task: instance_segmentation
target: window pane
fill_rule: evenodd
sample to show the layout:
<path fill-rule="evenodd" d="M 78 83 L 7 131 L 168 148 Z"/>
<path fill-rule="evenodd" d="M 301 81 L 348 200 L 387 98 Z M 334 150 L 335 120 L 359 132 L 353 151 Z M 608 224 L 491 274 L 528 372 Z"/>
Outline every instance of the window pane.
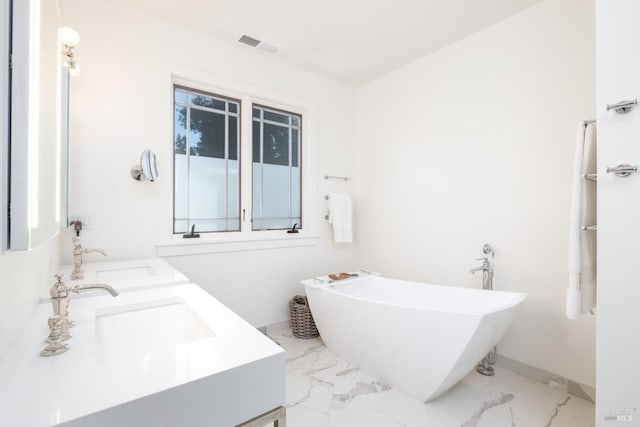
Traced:
<path fill-rule="evenodd" d="M 185 220 L 176 219 L 174 222 L 174 234 L 185 233 L 191 230 L 188 229 L 188 222 L 189 221 Z"/>
<path fill-rule="evenodd" d="M 240 165 L 238 160 L 228 160 L 228 173 L 227 201 L 226 218 L 238 220 L 240 219 Z M 236 223 L 238 224 L 229 229 L 239 230 L 239 221 Z"/>
<path fill-rule="evenodd" d="M 196 156 L 190 156 L 189 167 L 189 219 L 196 219 L 226 218 L 227 194 L 226 160 L 217 158 Z"/>
<path fill-rule="evenodd" d="M 253 117 L 256 118 L 260 118 L 261 109 L 253 107 Z"/>
<path fill-rule="evenodd" d="M 264 110 L 264 120 L 274 121 L 286 124 L 289 124 L 289 117 L 291 116 Z"/>
<path fill-rule="evenodd" d="M 233 102 L 229 102 L 229 112 L 236 113 L 237 113 L 238 109 L 238 104 Z"/>
<path fill-rule="evenodd" d="M 263 218 L 288 218 L 290 215 L 290 175 L 289 167 L 279 165 L 263 164 L 262 182 L 262 202 Z"/>
<path fill-rule="evenodd" d="M 261 218 L 263 217 L 262 206 L 262 164 L 258 162 L 254 162 L 252 165 L 252 229 L 257 230 L 262 229 L 262 223 Z"/>
<path fill-rule="evenodd" d="M 300 226 L 301 212 L 301 175 L 299 167 L 292 167 L 291 170 L 291 215 L 294 223 L 297 222 Z M 291 226 L 294 224 L 292 222 Z"/>
<path fill-rule="evenodd" d="M 299 130 L 295 129 L 292 129 L 292 145 L 291 149 L 292 155 L 292 163 L 291 163 L 293 167 L 297 167 L 299 164 Z"/>
<path fill-rule="evenodd" d="M 225 115 L 202 110 L 191 108 L 191 130 L 190 134 L 191 138 L 190 150 L 192 155 L 221 158 L 225 157 Z"/>
<path fill-rule="evenodd" d="M 289 128 L 272 124 L 264 123 L 263 148 L 263 163 L 288 166 L 289 164 Z"/>
<path fill-rule="evenodd" d="M 186 153 L 182 154 L 176 153 L 174 160 L 175 175 L 174 188 L 174 219 L 184 219 L 188 218 L 188 159 Z M 180 232 L 177 229 L 173 232 Z M 186 228 L 186 223 L 184 225 Z"/>
<path fill-rule="evenodd" d="M 225 110 L 226 101 L 225 101 L 206 96 L 198 94 L 191 94 L 191 103 L 195 105 L 206 107 L 214 109 Z"/>
<path fill-rule="evenodd" d="M 176 90 L 175 93 L 175 101 L 178 102 L 185 104 L 187 103 L 187 96 L 186 92 L 180 90 Z"/>
<path fill-rule="evenodd" d="M 175 109 L 174 132 L 174 145 L 176 154 L 186 154 L 186 119 L 187 111 L 186 107 L 176 106 Z"/>
<path fill-rule="evenodd" d="M 261 163 L 261 141 L 260 126 L 260 122 L 256 121 L 253 121 L 253 125 L 252 132 L 253 136 L 252 147 L 252 156 L 253 162 Z"/>
<path fill-rule="evenodd" d="M 300 127 L 300 117 L 298 116 L 292 116 L 292 125 L 298 127 Z"/>
<path fill-rule="evenodd" d="M 239 144 L 238 131 L 238 118 L 233 116 L 228 116 L 229 123 L 228 127 L 229 139 L 228 154 L 228 158 L 232 160 L 237 160 L 238 156 L 238 148 Z"/>

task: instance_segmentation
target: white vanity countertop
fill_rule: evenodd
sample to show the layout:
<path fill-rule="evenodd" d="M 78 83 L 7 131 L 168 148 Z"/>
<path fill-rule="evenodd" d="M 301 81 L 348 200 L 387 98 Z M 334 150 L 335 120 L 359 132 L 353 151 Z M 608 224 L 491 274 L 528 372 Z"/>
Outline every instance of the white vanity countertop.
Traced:
<path fill-rule="evenodd" d="M 206 425 L 234 425 L 284 404 L 284 351 L 277 345 L 194 283 L 124 293 L 115 298 L 108 295 L 79 299 L 70 298 L 70 317 L 77 325 L 71 329 L 73 336 L 68 342 L 71 348 L 65 353 L 50 357 L 38 356 L 48 332 L 47 319 L 52 313 L 51 303 L 40 304 L 18 342 L 12 347 L 0 363 L 0 426 L 47 426 L 59 424 L 80 425 L 88 421 L 90 425 L 154 425 L 147 420 L 175 425 Z M 215 413 L 206 423 L 185 419 L 183 414 L 173 414 L 191 403 L 199 405 L 191 413 L 209 410 Z M 144 411 L 144 422 L 133 420 L 140 412 L 141 407 Z M 226 401 L 236 394 L 242 402 Z M 134 407 L 137 401 L 144 403 L 146 397 L 150 404 Z M 165 406 L 178 405 L 177 399 L 180 405 L 170 411 Z M 166 417 L 178 416 L 174 422 Z M 96 420 L 90 418 L 101 411 Z M 110 411 L 116 414 L 109 419 Z"/>
<path fill-rule="evenodd" d="M 84 279 L 70 280 L 73 265 L 64 265 L 59 268 L 59 273 L 63 276 L 62 281 L 68 285 L 104 283 L 110 285 L 119 292 L 133 291 L 147 288 L 189 283 L 189 279 L 161 258 L 95 262 L 83 263 Z M 42 295 L 41 302 L 49 301 L 48 288 L 47 293 Z M 81 297 L 95 296 L 95 293 L 84 293 L 76 296 Z M 54 278 L 50 284 L 54 283 Z"/>

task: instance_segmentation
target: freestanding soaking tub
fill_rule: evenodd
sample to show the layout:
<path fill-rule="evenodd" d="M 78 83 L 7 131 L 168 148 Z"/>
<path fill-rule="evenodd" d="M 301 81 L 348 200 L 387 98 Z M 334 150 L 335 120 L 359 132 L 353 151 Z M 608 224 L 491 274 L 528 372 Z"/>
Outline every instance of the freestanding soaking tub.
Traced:
<path fill-rule="evenodd" d="M 516 308 L 527 296 L 523 293 L 492 291 L 416 283 L 384 278 L 374 274 L 362 273 L 358 278 L 332 282 L 326 277 L 303 281 L 313 316 L 321 336 L 327 347 L 365 372 L 394 388 L 422 401 L 430 401 L 443 394 L 470 372 L 501 338 L 510 325 L 516 313 Z"/>

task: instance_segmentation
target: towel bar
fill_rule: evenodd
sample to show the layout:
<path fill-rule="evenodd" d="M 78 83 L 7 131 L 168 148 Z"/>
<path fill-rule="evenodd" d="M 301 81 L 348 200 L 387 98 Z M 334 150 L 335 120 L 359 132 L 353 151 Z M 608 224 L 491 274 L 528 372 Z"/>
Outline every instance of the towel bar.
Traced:
<path fill-rule="evenodd" d="M 614 173 L 618 176 L 623 177 L 629 176 L 632 173 L 637 172 L 638 167 L 627 164 L 620 164 L 615 167 L 607 167 L 606 172 L 609 173 Z"/>
<path fill-rule="evenodd" d="M 637 99 L 632 100 L 634 101 L 629 101 L 625 100 L 614 104 L 607 104 L 606 109 L 608 111 L 613 110 L 620 114 L 625 114 L 631 111 L 637 104 Z"/>
<path fill-rule="evenodd" d="M 351 178 L 352 177 L 344 176 L 336 176 L 326 175 L 324 176 L 325 180 L 334 179 L 344 180 L 345 182 L 350 180 Z"/>

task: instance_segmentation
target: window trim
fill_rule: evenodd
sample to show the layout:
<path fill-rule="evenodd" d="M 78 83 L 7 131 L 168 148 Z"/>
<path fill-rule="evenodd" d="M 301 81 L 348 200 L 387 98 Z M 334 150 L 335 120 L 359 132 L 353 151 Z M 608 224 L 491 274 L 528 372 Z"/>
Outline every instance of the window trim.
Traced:
<path fill-rule="evenodd" d="M 159 180 L 161 205 L 157 247 L 159 256 L 177 256 L 181 255 L 307 246 L 318 244 L 319 237 L 318 233 L 319 219 L 317 195 L 317 152 L 315 133 L 316 109 L 313 102 L 269 89 L 252 86 L 224 77 L 180 67 L 169 63 L 159 83 L 164 88 L 158 100 L 161 105 L 158 130 L 161 141 L 168 141 L 159 152 L 164 153 L 168 161 L 159 165 L 167 178 Z M 207 233 L 196 239 L 183 239 L 181 234 L 173 235 L 173 175 L 174 161 L 173 154 L 174 86 L 181 86 L 210 93 L 240 101 L 240 132 L 247 142 L 240 144 L 239 158 L 241 171 L 251 170 L 252 154 L 252 109 L 254 104 L 301 115 L 301 126 L 305 131 L 301 133 L 300 160 L 305 166 L 301 168 L 301 215 L 305 228 L 296 234 L 287 234 L 285 230 L 251 230 L 251 180 L 241 177 L 240 192 L 241 216 L 245 217 L 239 232 Z M 206 83 L 215 80 L 217 84 Z M 168 116 L 171 120 L 161 119 Z M 161 212 L 169 213 L 163 216 Z"/>

